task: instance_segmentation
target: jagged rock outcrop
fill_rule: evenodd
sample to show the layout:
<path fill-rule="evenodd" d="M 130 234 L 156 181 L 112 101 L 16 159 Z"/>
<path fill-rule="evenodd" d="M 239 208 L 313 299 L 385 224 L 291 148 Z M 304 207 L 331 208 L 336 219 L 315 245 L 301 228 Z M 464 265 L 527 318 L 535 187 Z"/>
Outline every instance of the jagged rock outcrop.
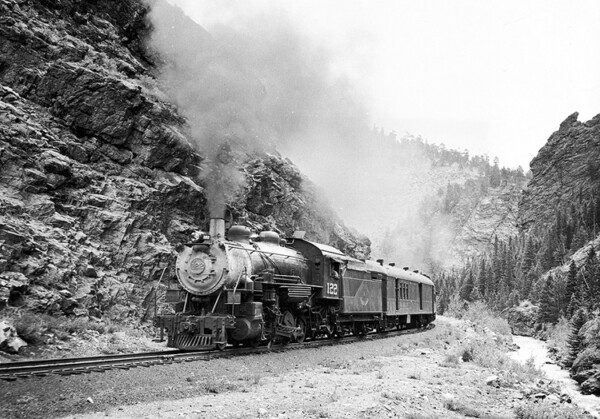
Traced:
<path fill-rule="evenodd" d="M 186 240 L 190 232 L 206 226 L 208 215 L 204 186 L 198 179 L 203 161 L 202 150 L 195 149 L 189 140 L 186 122 L 165 99 L 151 75 L 153 62 L 143 48 L 146 8 L 142 1 L 0 0 L 0 308 L 15 305 L 34 312 L 116 319 L 138 319 L 148 313 L 142 305 L 154 282 L 162 275 L 172 276 L 176 244 Z M 296 230 L 307 230 L 309 238 L 331 244 L 360 257 L 369 255 L 369 240 L 350 232 L 292 163 L 275 154 L 248 156 L 241 164 L 247 183 L 230 207 L 234 220 L 259 229 L 274 228 L 287 235 Z"/>
<path fill-rule="evenodd" d="M 519 206 L 518 226 L 522 229 L 527 229 L 534 226 L 543 226 L 555 219 L 556 209 L 564 205 L 590 196 L 592 191 L 597 188 L 600 183 L 600 114 L 586 122 L 578 122 L 578 113 L 574 113 L 561 123 L 558 131 L 554 132 L 531 163 L 531 171 L 533 176 L 522 196 Z"/>

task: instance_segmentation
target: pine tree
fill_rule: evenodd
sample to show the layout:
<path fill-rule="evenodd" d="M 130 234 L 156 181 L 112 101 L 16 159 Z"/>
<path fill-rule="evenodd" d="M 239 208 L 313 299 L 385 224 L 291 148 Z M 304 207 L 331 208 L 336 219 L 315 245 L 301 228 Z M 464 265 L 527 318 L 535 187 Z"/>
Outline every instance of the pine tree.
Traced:
<path fill-rule="evenodd" d="M 489 288 L 488 288 L 491 294 L 496 294 L 499 290 L 501 280 L 505 273 L 503 269 L 502 262 L 502 247 L 497 236 L 495 238 L 491 265 L 492 275 L 490 279 Z"/>
<path fill-rule="evenodd" d="M 448 287 L 448 283 L 447 283 L 445 274 L 442 272 L 442 276 L 436 281 L 438 293 L 436 300 L 436 309 L 439 314 L 443 314 L 447 309 L 449 301 Z"/>
<path fill-rule="evenodd" d="M 530 291 L 534 282 L 537 277 L 537 273 L 535 269 L 536 265 L 535 255 L 537 250 L 533 240 L 532 235 L 529 235 L 523 256 L 521 267 L 521 282 L 519 288 L 521 297 L 525 299 L 529 298 Z"/>
<path fill-rule="evenodd" d="M 581 304 L 578 298 L 576 293 L 571 294 L 571 298 L 566 312 L 569 319 L 573 319 L 572 318 L 574 314 L 581 306 Z"/>
<path fill-rule="evenodd" d="M 566 294 L 567 279 L 564 275 L 559 273 L 554 279 L 553 283 L 555 296 L 555 308 L 557 316 L 557 321 L 561 316 L 565 316 L 570 300 L 570 298 Z"/>
<path fill-rule="evenodd" d="M 589 251 L 585 266 L 585 278 L 587 283 L 588 289 L 586 300 L 587 305 L 593 310 L 600 307 L 600 262 L 597 257 L 595 250 L 592 245 Z"/>
<path fill-rule="evenodd" d="M 473 274 L 471 269 L 469 269 L 469 271 L 465 281 L 460 290 L 459 295 L 463 300 L 470 301 L 470 297 L 474 287 L 474 283 Z"/>
<path fill-rule="evenodd" d="M 515 253 L 514 245 L 511 238 L 509 238 L 509 242 L 507 247 L 505 248 L 503 265 L 505 273 L 505 282 L 507 287 L 510 293 L 514 289 L 515 281 L 514 253 Z"/>
<path fill-rule="evenodd" d="M 485 257 L 483 257 L 480 264 L 479 268 L 478 281 L 477 280 L 478 286 L 478 290 L 482 298 L 485 298 L 487 294 L 487 285 L 488 281 L 487 276 L 486 262 Z"/>
<path fill-rule="evenodd" d="M 496 298 L 496 302 L 495 306 L 498 311 L 501 311 L 510 306 L 509 301 L 510 290 L 506 282 L 506 278 L 504 275 L 501 280 Z"/>
<path fill-rule="evenodd" d="M 585 263 L 578 273 L 577 278 L 579 289 L 579 293 L 578 298 L 583 305 L 591 311 L 598 297 L 594 294 L 598 286 L 596 282 L 598 267 L 598 262 L 594 248 L 592 246 L 589 251 Z"/>
<path fill-rule="evenodd" d="M 557 262 L 555 258 L 555 254 L 560 245 L 558 236 L 556 232 L 556 225 L 554 224 L 545 236 L 542 247 L 540 256 L 540 262 L 544 271 L 556 266 Z"/>
<path fill-rule="evenodd" d="M 485 278 L 486 280 L 485 293 L 486 297 L 486 301 L 490 301 L 494 298 L 495 294 L 495 286 L 493 274 L 493 268 L 492 263 L 487 262 L 487 265 Z"/>
<path fill-rule="evenodd" d="M 554 279 L 552 275 L 548 275 L 541 292 L 540 299 L 540 309 L 538 317 L 538 321 L 541 323 L 556 323 L 558 320 L 559 311 L 557 305 Z"/>
<path fill-rule="evenodd" d="M 576 227 L 571 246 L 571 248 L 575 251 L 579 249 L 585 245 L 588 241 L 588 237 L 586 229 L 583 225 L 580 224 Z"/>
<path fill-rule="evenodd" d="M 522 273 L 526 275 L 532 268 L 535 264 L 535 245 L 534 247 L 533 239 L 531 235 L 529 235 L 527 241 L 527 242 L 523 256 L 523 260 L 521 266 Z"/>
<path fill-rule="evenodd" d="M 570 302 L 577 291 L 577 267 L 573 259 L 570 265 L 567 279 L 566 292 L 566 297 L 570 306 Z M 568 318 L 572 318 L 573 312 L 568 309 L 567 308 L 567 314 Z"/>
<path fill-rule="evenodd" d="M 474 286 L 472 291 L 469 297 L 469 301 L 474 301 L 472 302 L 479 301 L 482 299 L 482 296 L 479 290 L 479 288 L 478 286 Z"/>
<path fill-rule="evenodd" d="M 521 300 L 520 297 L 518 290 L 513 290 L 509 296 L 509 307 L 515 307 L 519 306 Z"/>
<path fill-rule="evenodd" d="M 564 365 L 567 367 L 571 367 L 581 349 L 583 339 L 579 336 L 579 332 L 582 327 L 587 321 L 587 314 L 584 309 L 580 308 L 576 312 L 570 322 L 571 328 L 567 343 L 569 350 L 568 354 L 564 361 Z"/>

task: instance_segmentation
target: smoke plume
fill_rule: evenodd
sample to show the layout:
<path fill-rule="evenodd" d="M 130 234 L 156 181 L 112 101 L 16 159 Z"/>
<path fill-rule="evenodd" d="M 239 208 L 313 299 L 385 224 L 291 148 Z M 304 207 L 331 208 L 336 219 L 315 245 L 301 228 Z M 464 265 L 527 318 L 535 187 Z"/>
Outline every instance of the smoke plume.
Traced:
<path fill-rule="evenodd" d="M 203 182 L 206 187 L 212 215 L 221 216 L 227 200 L 232 198 L 243 181 L 238 167 L 243 154 L 277 149 L 304 154 L 309 148 L 323 164 L 328 164 L 326 156 L 335 148 L 346 146 L 367 126 L 366 113 L 358 104 L 349 85 L 331 75 L 329 54 L 323 49 L 308 44 L 287 20 L 263 18 L 260 25 L 235 30 L 230 27 L 215 28 L 210 34 L 184 14 L 182 10 L 163 1 L 158 1 L 152 4 L 150 16 L 153 29 L 149 42 L 151 49 L 157 52 L 164 63 L 160 72 L 160 79 L 169 95 L 189 122 L 192 136 L 202 154 L 208 158 L 203 173 Z"/>
<path fill-rule="evenodd" d="M 348 225 L 354 226 L 374 239 L 375 248 L 399 263 L 423 264 L 425 257 L 410 246 L 410 237 L 425 234 L 420 223 L 415 222 L 423 197 L 433 192 L 427 184 L 418 180 L 429 170 L 429 162 L 418 149 L 402 155 L 370 128 L 371 123 L 365 104 L 365 96 L 343 78 L 335 74 L 335 53 L 309 39 L 283 14 L 249 16 L 232 12 L 230 21 L 210 28 L 210 34 L 177 8 L 161 0 L 153 4 L 150 16 L 153 29 L 149 44 L 163 59 L 160 79 L 171 98 L 188 121 L 199 151 L 208 158 L 202 180 L 206 188 L 212 216 L 222 216 L 226 202 L 234 197 L 243 180 L 238 168 L 244 155 L 261 151 L 277 150 L 288 157 L 325 191 L 330 201 Z M 392 230 L 405 236 L 386 241 Z M 222 2 L 215 2 L 214 7 L 224 7 Z"/>

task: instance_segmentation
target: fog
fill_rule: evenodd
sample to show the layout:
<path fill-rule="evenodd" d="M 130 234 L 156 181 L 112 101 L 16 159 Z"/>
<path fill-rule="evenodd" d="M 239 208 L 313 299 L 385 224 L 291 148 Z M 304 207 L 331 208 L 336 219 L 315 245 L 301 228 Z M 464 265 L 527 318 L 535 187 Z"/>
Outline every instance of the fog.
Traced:
<path fill-rule="evenodd" d="M 373 130 L 365 99 L 366 94 L 335 72 L 335 51 L 329 51 L 304 34 L 284 15 L 278 13 L 246 16 L 231 10 L 231 21 L 210 28 L 210 33 L 191 20 L 182 10 L 162 1 L 153 2 L 150 17 L 153 28 L 148 44 L 162 59 L 159 78 L 169 96 L 189 122 L 192 137 L 200 153 L 206 157 L 201 182 L 205 186 L 212 216 L 222 215 L 227 202 L 233 198 L 244 180 L 239 168 L 246 154 L 276 150 L 293 161 L 311 180 L 323 189 L 329 201 L 348 225 L 371 237 L 375 249 L 390 261 L 418 266 L 430 259 L 430 255 L 424 255 L 414 241 L 440 243 L 442 228 L 431 228 L 429 221 L 419 214 L 420 205 L 427 196 L 435 193 L 437 186 L 423 180 L 430 169 L 428 159 L 417 150 L 400 154 L 393 144 L 393 135 L 381 135 L 379 130 Z M 218 2 L 213 7 L 224 7 Z M 444 245 L 448 242 L 444 232 Z"/>

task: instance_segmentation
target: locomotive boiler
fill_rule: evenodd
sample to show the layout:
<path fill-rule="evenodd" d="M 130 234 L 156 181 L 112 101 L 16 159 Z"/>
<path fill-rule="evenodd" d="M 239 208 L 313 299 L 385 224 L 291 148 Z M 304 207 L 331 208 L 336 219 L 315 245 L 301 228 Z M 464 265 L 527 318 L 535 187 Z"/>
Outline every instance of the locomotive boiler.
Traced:
<path fill-rule="evenodd" d="M 177 287 L 167 289 L 167 302 L 173 303 L 175 313 L 157 316 L 154 324 L 167 333 L 168 346 L 181 349 L 224 348 L 227 344 L 256 346 L 262 343 L 286 343 L 292 341 L 302 342 L 306 337 L 360 335 L 375 329 L 381 331 L 391 327 L 423 326 L 435 318 L 435 298 L 433 282 L 426 276 L 390 265 L 351 258 L 333 247 L 305 240 L 301 232 L 295 233 L 291 238 L 283 239 L 275 232 L 265 231 L 254 237 L 247 227 L 234 225 L 225 233 L 224 219 L 211 219 L 209 233 L 199 233 L 180 251 L 176 264 Z"/>

